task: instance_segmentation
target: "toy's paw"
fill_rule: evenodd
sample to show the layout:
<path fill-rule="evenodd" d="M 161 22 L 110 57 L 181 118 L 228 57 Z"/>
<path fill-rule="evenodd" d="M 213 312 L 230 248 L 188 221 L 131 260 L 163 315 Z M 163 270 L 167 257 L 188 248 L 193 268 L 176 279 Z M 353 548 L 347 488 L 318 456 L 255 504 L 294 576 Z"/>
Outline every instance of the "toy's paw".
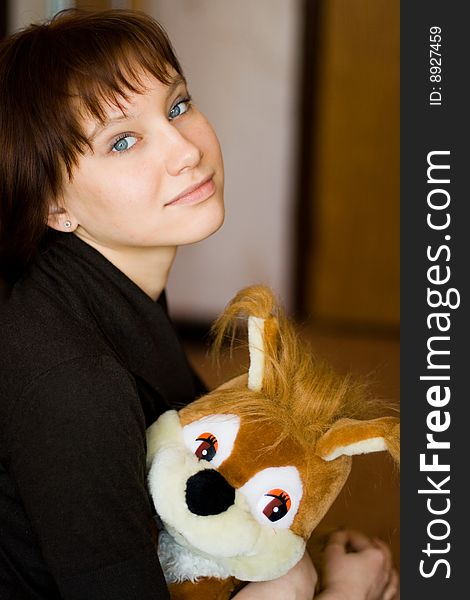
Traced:
<path fill-rule="evenodd" d="M 232 577 L 227 579 L 205 578 L 201 578 L 196 582 L 187 581 L 169 585 L 171 600 L 228 600 L 235 589 L 239 581 Z"/>

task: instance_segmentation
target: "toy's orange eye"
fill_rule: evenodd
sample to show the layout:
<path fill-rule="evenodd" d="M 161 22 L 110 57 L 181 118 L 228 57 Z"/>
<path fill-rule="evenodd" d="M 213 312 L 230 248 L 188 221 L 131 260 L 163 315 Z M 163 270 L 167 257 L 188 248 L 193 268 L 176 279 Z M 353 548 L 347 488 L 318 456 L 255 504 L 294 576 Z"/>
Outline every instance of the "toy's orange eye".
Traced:
<path fill-rule="evenodd" d="M 272 499 L 266 506 L 263 511 L 263 514 L 272 522 L 280 521 L 289 511 L 291 507 L 291 500 L 288 494 L 283 489 L 274 489 L 263 495 L 267 497 L 271 497 Z"/>
<path fill-rule="evenodd" d="M 202 442 L 197 448 L 195 452 L 196 455 L 199 460 L 205 460 L 210 462 L 216 454 L 218 449 L 218 442 L 216 437 L 209 432 L 205 432 L 199 436 L 196 440 Z"/>

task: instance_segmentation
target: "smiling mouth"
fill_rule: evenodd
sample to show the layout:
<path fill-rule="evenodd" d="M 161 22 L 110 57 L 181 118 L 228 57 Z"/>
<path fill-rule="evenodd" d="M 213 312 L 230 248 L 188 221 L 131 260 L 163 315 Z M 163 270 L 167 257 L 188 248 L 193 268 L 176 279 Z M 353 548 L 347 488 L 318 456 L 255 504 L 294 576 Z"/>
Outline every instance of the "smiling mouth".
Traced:
<path fill-rule="evenodd" d="M 210 176 L 181 194 L 164 206 L 189 205 L 196 204 L 205 200 L 212 196 L 216 189 L 213 179 L 213 175 Z"/>

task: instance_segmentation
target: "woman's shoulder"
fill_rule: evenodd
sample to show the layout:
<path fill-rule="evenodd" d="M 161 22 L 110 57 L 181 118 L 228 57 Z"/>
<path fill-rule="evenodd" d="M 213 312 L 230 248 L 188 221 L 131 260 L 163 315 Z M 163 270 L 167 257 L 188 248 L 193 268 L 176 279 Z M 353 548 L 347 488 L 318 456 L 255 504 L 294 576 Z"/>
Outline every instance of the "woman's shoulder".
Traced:
<path fill-rule="evenodd" d="M 60 361 L 48 369 L 36 369 L 34 373 L 24 380 L 21 386 L 10 386 L 8 395 L 4 395 L 0 407 L 2 426 L 3 449 L 7 452 L 11 441 L 21 439 L 19 432 L 24 436 L 28 430 L 27 440 L 33 439 L 41 431 L 49 431 L 68 439 L 84 436 L 89 439 L 93 432 L 101 432 L 105 429 L 125 430 L 132 428 L 143 438 L 145 434 L 145 422 L 134 380 L 119 362 L 110 355 L 89 354 Z"/>
<path fill-rule="evenodd" d="M 0 344 L 0 413 L 6 421 L 22 397 L 28 396 L 27 402 L 31 402 L 31 398 L 41 396 L 45 411 L 49 405 L 54 410 L 80 394 L 84 403 L 87 394 L 92 398 L 94 389 L 99 394 L 98 387 L 104 383 L 115 393 L 127 387 L 130 395 L 136 396 L 131 376 L 105 341 L 92 329 L 81 324 L 67 308 L 60 305 L 41 290 L 29 290 L 28 293 L 20 292 L 2 300 L 0 312 L 0 328 L 2 332 Z"/>
<path fill-rule="evenodd" d="M 0 344 L 0 364 L 9 369 L 26 369 L 25 373 L 36 374 L 47 370 L 60 363 L 92 355 L 110 353 L 111 349 L 104 341 L 97 331 L 76 317 L 72 306 L 58 300 L 47 288 L 20 282 L 0 298 L 0 329 L 2 333 Z"/>

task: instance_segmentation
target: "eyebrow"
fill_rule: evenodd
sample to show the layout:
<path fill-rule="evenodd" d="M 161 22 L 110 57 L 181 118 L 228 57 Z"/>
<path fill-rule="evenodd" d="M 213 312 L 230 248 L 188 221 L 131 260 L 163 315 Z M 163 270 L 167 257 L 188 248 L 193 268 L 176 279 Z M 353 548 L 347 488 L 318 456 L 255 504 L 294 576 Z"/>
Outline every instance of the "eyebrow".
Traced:
<path fill-rule="evenodd" d="M 123 113 L 122 115 L 114 117 L 107 119 L 102 123 L 98 123 L 90 135 L 88 139 L 89 142 L 92 143 L 99 133 L 100 133 L 110 125 L 118 122 L 137 118 L 139 114 L 129 113 Z M 171 95 L 177 87 L 181 84 L 187 85 L 187 83 L 185 78 L 179 75 L 168 85 L 168 91 L 167 96 Z"/>

